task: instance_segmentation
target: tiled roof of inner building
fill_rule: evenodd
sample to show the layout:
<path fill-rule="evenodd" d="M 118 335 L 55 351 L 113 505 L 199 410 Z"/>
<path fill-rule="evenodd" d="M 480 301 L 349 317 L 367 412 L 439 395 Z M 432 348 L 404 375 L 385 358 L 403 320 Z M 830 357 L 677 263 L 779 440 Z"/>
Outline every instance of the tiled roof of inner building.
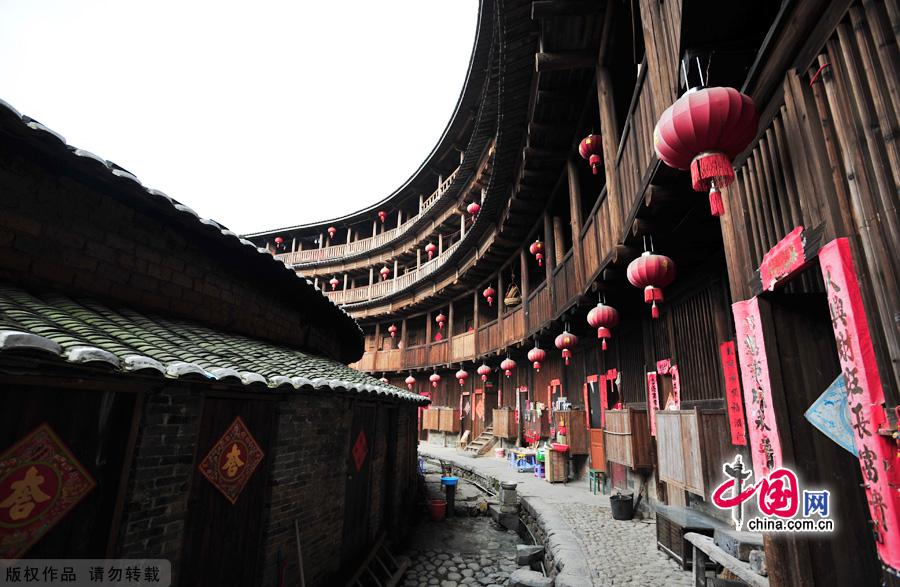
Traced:
<path fill-rule="evenodd" d="M 204 379 L 264 385 L 270 388 L 326 388 L 391 397 L 400 400 L 427 403 L 427 398 L 386 384 L 333 360 L 239 335 L 223 333 L 195 323 L 141 314 L 128 309 L 112 308 L 91 300 L 76 300 L 58 293 L 32 293 L 14 286 L 0 284 L 0 355 L 17 351 L 46 352 L 76 364 L 106 366 L 124 372 L 154 372 L 170 378 L 193 376 Z"/>
<path fill-rule="evenodd" d="M 314 282 L 298 274 L 263 248 L 240 236 L 214 220 L 202 217 L 192 209 L 159 190 L 144 186 L 136 176 L 118 165 L 92 153 L 68 144 L 63 136 L 20 112 L 0 98 L 0 132 L 25 141 L 83 173 L 115 186 L 117 195 L 124 201 L 156 208 L 168 218 L 186 228 L 199 238 L 212 238 L 224 250 L 231 251 L 234 263 L 243 263 L 280 283 L 278 289 L 286 294 L 293 293 L 332 320 L 335 328 L 353 338 L 354 354 L 361 355 L 363 346 L 362 330 L 353 318 L 339 306 L 331 301 Z"/>

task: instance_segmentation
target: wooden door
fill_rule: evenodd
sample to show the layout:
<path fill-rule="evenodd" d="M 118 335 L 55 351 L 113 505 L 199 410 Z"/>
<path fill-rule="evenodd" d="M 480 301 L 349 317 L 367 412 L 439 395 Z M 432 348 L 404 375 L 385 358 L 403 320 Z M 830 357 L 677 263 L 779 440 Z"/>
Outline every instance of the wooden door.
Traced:
<path fill-rule="evenodd" d="M 264 517 L 269 494 L 268 481 L 272 433 L 276 424 L 276 402 L 269 400 L 206 396 L 204 400 L 195 456 L 195 468 L 190 490 L 189 507 L 182 560 L 181 581 L 182 585 L 198 585 L 252 584 L 258 580 L 262 553 Z M 242 487 L 226 485 L 209 473 L 228 466 L 228 455 L 233 452 L 244 470 L 236 472 L 238 476 L 248 475 Z M 215 456 L 225 447 L 224 459 Z M 260 452 L 253 447 L 254 441 Z"/>
<path fill-rule="evenodd" d="M 485 410 L 484 399 L 484 391 L 481 389 L 476 389 L 474 393 L 472 415 L 473 426 L 472 439 L 477 438 L 484 429 L 484 414 Z"/>
<path fill-rule="evenodd" d="M 82 496 L 65 508 L 34 508 L 9 527 L 0 526 L 0 540 L 29 525 L 42 524 L 49 526 L 49 531 L 31 536 L 38 538 L 28 547 L 22 544 L 26 558 L 106 558 L 113 549 L 119 528 L 116 520 L 127 484 L 127 469 L 130 465 L 136 427 L 135 407 L 138 395 L 134 393 L 104 391 L 95 389 L 28 386 L 2 381 L 0 385 L 0 453 L 18 444 L 18 451 L 38 446 L 43 453 L 56 455 L 70 466 L 79 467 L 94 481 L 93 487 L 77 492 Z M 86 479 L 80 475 L 71 477 L 69 485 L 57 486 L 58 495 L 43 483 L 37 487 L 55 498 L 54 504 L 62 498 L 62 490 Z M 11 495 L 5 489 L 0 496 L 1 503 Z M 16 480 L 12 471 L 5 486 Z M 50 435 L 41 433 L 38 427 L 51 430 Z M 55 463 L 52 468 L 58 474 L 58 468 Z M 48 476 L 43 475 L 43 481 L 49 482 Z"/>
<path fill-rule="evenodd" d="M 815 584 L 866 585 L 880 584 L 874 539 L 868 525 L 869 515 L 858 460 L 811 425 L 803 414 L 841 372 L 825 293 L 791 294 L 780 292 L 771 296 L 771 320 L 777 347 L 777 357 L 768 356 L 769 361 L 777 360 L 782 386 L 773 385 L 773 400 L 776 407 L 783 403 L 785 413 L 779 417 L 779 430 L 783 446 L 793 447 L 794 457 L 791 464 L 804 487 L 830 489 L 830 515 L 835 521 L 835 532 L 828 534 L 799 536 L 788 558 L 808 556 L 810 573 Z M 852 553 L 852 563 L 848 560 L 847 553 Z"/>
<path fill-rule="evenodd" d="M 602 386 L 605 382 L 605 376 L 589 375 L 584 386 L 586 413 L 589 441 L 590 467 L 605 472 L 607 468 L 606 463 L 604 435 L 602 427 L 603 411 L 601 402 Z"/>
<path fill-rule="evenodd" d="M 369 519 L 372 480 L 371 461 L 375 435 L 376 409 L 374 405 L 354 404 L 350 437 L 345 465 L 347 473 L 344 498 L 343 547 L 341 555 L 343 575 L 350 576 L 366 554 L 369 544 Z"/>
<path fill-rule="evenodd" d="M 474 412 L 472 402 L 472 394 L 466 390 L 460 397 L 460 408 L 461 428 L 460 432 L 461 436 L 467 431 L 469 431 L 469 441 L 474 440 L 473 423 L 473 418 L 472 416 Z"/>

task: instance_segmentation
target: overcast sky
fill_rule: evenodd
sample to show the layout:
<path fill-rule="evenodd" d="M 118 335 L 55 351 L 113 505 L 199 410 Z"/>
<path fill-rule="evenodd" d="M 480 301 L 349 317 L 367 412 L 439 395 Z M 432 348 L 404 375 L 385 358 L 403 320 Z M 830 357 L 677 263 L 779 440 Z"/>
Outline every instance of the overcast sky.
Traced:
<path fill-rule="evenodd" d="M 436 143 L 449 120 L 463 84 L 475 34 L 477 0 L 299 1 L 202 1 L 0 0 L 0 99 L 63 135 L 69 143 L 111 160 L 135 174 L 145 186 L 159 189 L 204 215 L 242 233 L 331 218 L 369 205 L 389 194 L 412 174 Z"/>

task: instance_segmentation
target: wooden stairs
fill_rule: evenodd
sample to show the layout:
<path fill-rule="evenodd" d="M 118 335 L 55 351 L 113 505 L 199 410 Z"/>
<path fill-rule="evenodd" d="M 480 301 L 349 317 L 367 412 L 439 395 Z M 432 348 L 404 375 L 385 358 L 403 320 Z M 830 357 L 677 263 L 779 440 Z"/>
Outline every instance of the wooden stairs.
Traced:
<path fill-rule="evenodd" d="M 475 457 L 481 456 L 485 454 L 493 448 L 497 441 L 497 437 L 493 433 L 493 426 L 488 426 L 479 436 L 466 446 L 465 452 L 468 456 Z"/>

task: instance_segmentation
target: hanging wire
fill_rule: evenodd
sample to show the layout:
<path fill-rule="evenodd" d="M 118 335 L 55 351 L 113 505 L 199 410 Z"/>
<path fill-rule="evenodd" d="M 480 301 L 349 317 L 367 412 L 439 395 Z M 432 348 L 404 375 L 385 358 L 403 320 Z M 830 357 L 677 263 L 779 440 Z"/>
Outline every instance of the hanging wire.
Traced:
<path fill-rule="evenodd" d="M 701 86 L 706 86 L 705 82 L 699 56 L 696 56 L 695 59 L 697 64 L 698 70 L 698 74 L 700 77 Z"/>

